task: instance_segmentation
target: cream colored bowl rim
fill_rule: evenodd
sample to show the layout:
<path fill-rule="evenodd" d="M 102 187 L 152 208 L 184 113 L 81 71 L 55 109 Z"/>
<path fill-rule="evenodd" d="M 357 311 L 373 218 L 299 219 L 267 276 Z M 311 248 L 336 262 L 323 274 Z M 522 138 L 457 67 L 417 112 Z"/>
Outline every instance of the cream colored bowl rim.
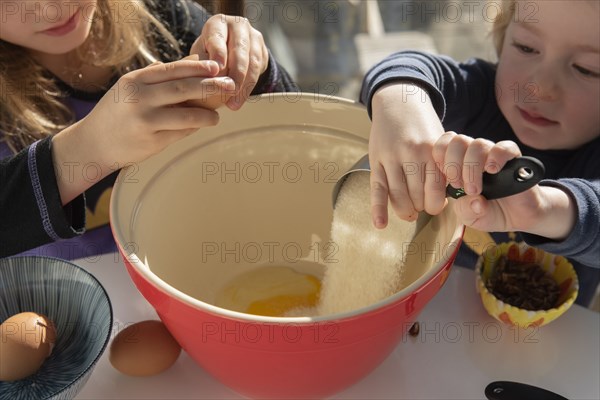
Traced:
<path fill-rule="evenodd" d="M 464 225 L 457 225 L 448 246 L 453 248 L 452 252 L 448 252 L 425 273 L 406 287 L 389 297 L 369 306 L 346 312 L 314 317 L 273 317 L 254 315 L 225 309 L 197 299 L 173 287 L 157 275 L 134 253 L 126 255 L 121 243 L 127 243 L 121 229 L 112 221 L 115 221 L 116 203 L 120 195 L 120 183 L 125 179 L 117 179 L 111 196 L 109 213 L 111 220 L 111 229 L 120 253 L 137 273 L 153 286 L 169 296 L 174 298 L 196 309 L 224 317 L 252 323 L 288 324 L 304 324 L 318 322 L 328 322 L 346 319 L 350 319 L 382 309 L 410 295 L 426 283 L 445 266 L 458 250 L 464 229 Z M 320 96 L 348 107 L 350 111 L 359 107 L 363 112 L 365 107 L 351 100 L 334 96 Z M 257 95 L 256 98 L 267 98 L 271 99 L 265 106 L 271 106 L 276 102 L 280 103 L 289 98 L 289 94 L 282 93 Z M 312 93 L 299 93 L 297 97 L 302 101 L 313 100 L 320 95 Z M 317 108 L 323 108 L 327 107 L 326 101 L 315 102 Z M 319 117 L 326 117 L 326 113 L 319 113 Z M 238 113 L 243 112 L 243 107 Z"/>

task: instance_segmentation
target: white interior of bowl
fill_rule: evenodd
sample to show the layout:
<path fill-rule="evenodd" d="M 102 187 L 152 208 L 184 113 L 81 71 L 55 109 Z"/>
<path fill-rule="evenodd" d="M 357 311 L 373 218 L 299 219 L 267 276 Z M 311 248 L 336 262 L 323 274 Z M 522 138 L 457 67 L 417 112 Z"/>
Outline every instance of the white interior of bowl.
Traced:
<path fill-rule="evenodd" d="M 366 153 L 370 122 L 365 108 L 348 100 L 310 94 L 294 95 L 279 94 L 256 97 L 237 112 L 221 111 L 221 123 L 217 127 L 201 130 L 136 167 L 122 172 L 111 201 L 111 218 L 115 237 L 140 273 L 160 289 L 192 305 L 212 312 L 253 321 L 294 322 L 344 318 L 375 309 L 405 296 L 424 283 L 446 263 L 456 246 L 462 231 L 449 207 L 441 215 L 434 217 L 415 239 L 414 245 L 408 252 L 405 276 L 406 287 L 393 296 L 377 304 L 348 313 L 323 317 L 280 318 L 256 316 L 223 309 L 212 305 L 218 290 L 237 275 L 264 265 L 280 265 L 321 276 L 325 265 L 335 259 L 335 245 L 329 241 L 333 213 L 331 200 L 332 190 L 337 178 Z"/>

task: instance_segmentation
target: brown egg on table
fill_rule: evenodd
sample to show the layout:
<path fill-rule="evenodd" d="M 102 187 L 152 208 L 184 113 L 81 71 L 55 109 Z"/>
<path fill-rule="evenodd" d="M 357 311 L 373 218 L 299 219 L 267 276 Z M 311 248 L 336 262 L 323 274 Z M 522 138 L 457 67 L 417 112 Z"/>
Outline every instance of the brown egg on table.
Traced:
<path fill-rule="evenodd" d="M 133 324 L 117 334 L 110 347 L 109 360 L 115 369 L 126 375 L 135 376 L 149 376 L 158 374 L 173 366 L 180 354 L 181 348 L 161 321 L 149 320 Z"/>
<path fill-rule="evenodd" d="M 50 356 L 56 340 L 56 331 L 54 325 L 46 316 L 30 312 L 23 312 L 10 317 L 0 325 L 0 381 L 12 381 L 25 378 L 35 373 L 42 365 L 46 358 Z"/>

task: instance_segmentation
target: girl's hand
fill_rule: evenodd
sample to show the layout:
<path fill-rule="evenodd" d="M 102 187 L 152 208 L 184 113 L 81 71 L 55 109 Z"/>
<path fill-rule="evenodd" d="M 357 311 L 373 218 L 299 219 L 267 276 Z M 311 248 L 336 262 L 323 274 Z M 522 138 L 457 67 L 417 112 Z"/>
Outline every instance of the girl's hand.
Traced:
<path fill-rule="evenodd" d="M 488 200 L 481 196 L 483 173 L 498 173 L 509 160 L 522 155 L 516 143 L 508 140 L 496 143 L 483 139 L 475 139 L 448 131 L 434 145 L 433 156 L 447 182 L 456 188 L 463 187 L 467 195 L 456 200 L 454 208 L 460 222 L 482 231 L 493 232 L 519 231 L 532 233 L 555 239 L 565 238 L 575 224 L 575 206 L 569 195 L 558 188 L 537 185 L 526 191 L 515 195 L 495 200 Z"/>
<path fill-rule="evenodd" d="M 446 206 L 445 187 L 432 157 L 432 150 L 437 138 L 445 132 L 426 92 L 417 86 L 406 83 L 394 83 L 383 86 L 374 94 L 372 102 L 372 125 L 369 143 L 369 158 L 371 169 L 371 208 L 374 227 L 385 228 L 388 220 L 388 196 L 395 213 L 402 219 L 411 221 L 416 219 L 419 211 L 425 211 L 433 215 L 438 214 Z"/>
<path fill-rule="evenodd" d="M 65 166 L 95 164 L 100 172 L 92 179 L 81 179 L 81 174 L 76 174 L 75 178 L 63 175 L 57 177 L 63 203 L 67 203 L 103 177 L 127 164 L 139 162 L 159 152 L 172 143 L 201 128 L 218 124 L 218 114 L 214 111 L 199 107 L 189 106 L 189 100 L 205 98 L 207 89 L 214 93 L 216 87 L 224 91 L 233 89 L 234 83 L 229 77 L 217 77 L 219 66 L 213 61 L 181 60 L 165 64 L 158 62 L 144 68 L 123 75 L 84 119 L 57 134 L 53 139 L 53 154 L 55 165 L 60 169 Z"/>
<path fill-rule="evenodd" d="M 268 68 L 269 54 L 262 35 L 258 30 L 254 29 L 246 18 L 235 16 L 229 16 L 218 14 L 208 19 L 204 26 L 201 34 L 192 46 L 190 54 L 197 54 L 202 59 L 208 59 L 216 61 L 220 67 L 219 75 L 231 77 L 235 83 L 236 94 L 225 103 L 231 109 L 235 110 L 240 108 L 250 95 L 260 76 Z"/>

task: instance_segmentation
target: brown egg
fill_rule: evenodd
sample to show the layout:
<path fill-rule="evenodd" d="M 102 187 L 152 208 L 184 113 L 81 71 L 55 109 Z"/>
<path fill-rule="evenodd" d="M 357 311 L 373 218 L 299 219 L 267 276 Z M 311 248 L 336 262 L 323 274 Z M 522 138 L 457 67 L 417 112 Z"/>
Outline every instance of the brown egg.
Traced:
<path fill-rule="evenodd" d="M 225 105 L 227 102 L 234 94 L 223 91 L 216 85 L 209 87 L 205 93 L 199 98 L 187 101 L 183 103 L 186 106 L 207 108 L 205 109 L 215 110 Z M 217 74 L 216 78 L 223 78 L 227 76 L 229 71 L 229 68 L 224 68 Z M 183 60 L 199 60 L 199 55 L 195 54 L 193 55 L 189 55 L 183 58 Z M 206 55 L 203 59 L 207 57 Z"/>
<path fill-rule="evenodd" d="M 191 107 L 200 107 L 212 110 L 215 110 L 225 105 L 225 104 L 233 95 L 221 92 L 216 92 L 219 90 L 215 87 L 213 92 L 212 90 L 204 96 L 200 98 L 186 101 L 184 104 Z"/>
<path fill-rule="evenodd" d="M 179 356 L 181 348 L 161 321 L 149 320 L 133 324 L 117 334 L 111 345 L 109 353 L 109 359 L 114 368 L 126 375 L 135 376 L 149 376 L 159 374 L 173 365 Z"/>
<path fill-rule="evenodd" d="M 56 331 L 53 323 L 45 316 L 31 312 L 23 312 L 10 317 L 0 325 L 0 381 L 10 381 L 22 379 L 33 374 L 40 368 L 44 361 L 52 352 L 56 338 Z"/>

